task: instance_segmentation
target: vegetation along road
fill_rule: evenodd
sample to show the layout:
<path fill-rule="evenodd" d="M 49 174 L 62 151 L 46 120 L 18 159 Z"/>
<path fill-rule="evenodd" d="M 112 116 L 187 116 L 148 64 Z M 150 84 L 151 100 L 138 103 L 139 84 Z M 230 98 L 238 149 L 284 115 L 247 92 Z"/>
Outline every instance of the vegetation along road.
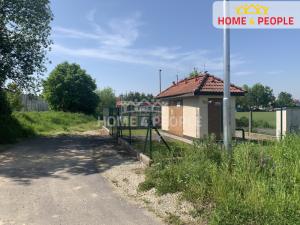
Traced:
<path fill-rule="evenodd" d="M 115 165 L 131 161 L 132 159 L 113 143 L 109 137 L 101 136 L 97 133 L 87 133 L 79 135 L 68 135 L 48 137 L 40 137 L 24 141 L 9 148 L 0 154 L 0 224 L 26 224 L 47 225 L 62 224 L 66 225 L 87 224 L 127 225 L 140 224 L 161 224 L 154 216 L 142 208 L 128 202 L 114 194 L 111 187 L 103 177 L 101 173 Z"/>

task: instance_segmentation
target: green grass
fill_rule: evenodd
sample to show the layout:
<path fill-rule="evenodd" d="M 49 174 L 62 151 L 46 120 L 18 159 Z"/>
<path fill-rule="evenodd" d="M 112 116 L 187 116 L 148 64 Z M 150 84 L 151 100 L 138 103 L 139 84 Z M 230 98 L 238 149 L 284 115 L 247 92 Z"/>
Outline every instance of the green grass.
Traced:
<path fill-rule="evenodd" d="M 13 142 L 20 138 L 24 138 L 33 136 L 38 135 L 44 135 L 48 136 L 75 132 L 80 132 L 88 130 L 94 130 L 100 127 L 97 121 L 94 117 L 78 113 L 57 112 L 51 111 L 47 112 L 14 112 L 12 116 L 8 116 L 0 118 L 2 125 L 0 129 L 1 137 L 0 143 Z"/>
<path fill-rule="evenodd" d="M 276 113 L 274 112 L 253 112 L 253 121 L 259 124 L 263 124 L 263 122 L 264 122 L 268 123 L 271 127 L 275 128 L 276 126 Z M 236 118 L 238 119 L 242 119 L 240 118 L 245 117 L 249 119 L 249 112 L 237 112 L 236 114 Z"/>
<path fill-rule="evenodd" d="M 165 144 L 161 141 L 157 141 L 157 138 L 153 138 L 152 145 L 152 156 L 154 161 L 159 160 L 161 157 L 166 158 L 171 158 L 175 156 L 181 152 L 190 148 L 191 146 L 192 145 L 183 142 L 171 139 L 167 139 L 166 141 L 169 146 L 171 149 L 171 151 L 169 151 Z M 142 152 L 147 155 L 150 156 L 149 141 L 147 144 L 146 151 L 144 152 L 145 139 L 136 139 L 132 141 L 132 146 L 139 151 Z"/>
<path fill-rule="evenodd" d="M 272 142 L 265 144 L 246 143 L 238 144 L 234 149 L 233 161 L 231 165 L 226 154 L 213 140 L 199 141 L 188 148 L 177 149 L 176 153 L 166 154 L 165 152 L 157 153 L 153 166 L 146 171 L 146 181 L 140 185 L 140 190 L 144 191 L 155 187 L 158 194 L 181 192 L 183 197 L 194 204 L 196 210 L 192 214 L 208 220 L 208 224 L 217 225 L 259 225 L 300 224 L 300 137 L 296 136 L 288 136 L 281 142 Z"/>
<path fill-rule="evenodd" d="M 132 129 L 131 131 L 131 135 L 134 136 L 146 136 L 147 130 L 148 129 Z M 129 136 L 129 131 L 130 130 L 126 129 L 122 131 L 122 134 L 125 136 Z"/>

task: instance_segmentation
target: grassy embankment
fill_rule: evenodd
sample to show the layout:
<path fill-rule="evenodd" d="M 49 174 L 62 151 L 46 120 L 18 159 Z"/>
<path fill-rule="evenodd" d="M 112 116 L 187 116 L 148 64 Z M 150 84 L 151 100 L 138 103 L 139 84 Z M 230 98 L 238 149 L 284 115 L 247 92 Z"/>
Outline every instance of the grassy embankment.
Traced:
<path fill-rule="evenodd" d="M 267 144 L 259 144 L 249 143 L 239 144 L 234 148 L 233 165 L 230 170 L 227 154 L 212 140 L 195 142 L 194 146 L 172 142 L 173 152 L 168 152 L 162 144 L 154 143 L 154 165 L 146 171 L 146 181 L 140 185 L 140 190 L 143 191 L 155 188 L 158 194 L 181 192 L 183 197 L 193 203 L 196 210 L 190 214 L 196 217 L 206 218 L 209 224 L 236 225 L 244 224 L 257 225 L 300 224 L 300 137 L 291 136 L 280 142 L 271 142 Z"/>
<path fill-rule="evenodd" d="M 14 112 L 10 117 L 1 118 L 0 137 L 0 143 L 10 143 L 15 141 L 21 138 L 25 138 L 37 135 L 55 135 L 73 132 L 80 132 L 88 130 L 94 130 L 100 127 L 97 121 L 94 117 L 78 113 L 74 113 L 60 112 L 48 111 L 50 112 Z"/>

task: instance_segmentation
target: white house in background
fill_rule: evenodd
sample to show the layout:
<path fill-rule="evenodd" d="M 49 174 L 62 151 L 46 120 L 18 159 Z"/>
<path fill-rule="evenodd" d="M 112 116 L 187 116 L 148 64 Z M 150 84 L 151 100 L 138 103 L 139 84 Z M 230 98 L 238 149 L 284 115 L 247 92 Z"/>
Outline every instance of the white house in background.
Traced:
<path fill-rule="evenodd" d="M 191 78 L 187 78 L 182 80 L 177 83 L 173 82 L 173 85 L 160 93 L 156 98 L 162 102 L 162 130 L 178 136 L 184 136 L 192 138 L 202 138 L 210 134 L 215 134 L 219 140 L 222 136 L 222 128 L 223 124 L 222 119 L 222 108 L 223 86 L 223 80 L 207 73 L 203 74 L 201 72 L 198 76 Z M 234 85 L 231 85 L 230 90 L 232 98 L 231 99 L 231 106 L 232 110 L 231 121 L 232 133 L 235 134 L 235 114 L 236 96 L 243 96 L 245 92 L 243 89 Z"/>

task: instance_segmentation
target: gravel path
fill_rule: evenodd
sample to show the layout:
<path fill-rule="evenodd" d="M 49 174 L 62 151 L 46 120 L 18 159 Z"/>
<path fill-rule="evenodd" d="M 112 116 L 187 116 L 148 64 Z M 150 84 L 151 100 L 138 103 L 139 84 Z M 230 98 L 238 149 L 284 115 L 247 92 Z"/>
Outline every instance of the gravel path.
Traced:
<path fill-rule="evenodd" d="M 66 225 L 141 225 L 150 225 L 163 224 L 153 214 L 131 202 L 125 200 L 113 192 L 111 186 L 101 174 L 114 166 L 130 163 L 134 161 L 115 145 L 110 138 L 89 133 L 85 135 L 64 136 L 48 138 L 38 138 L 26 141 L 10 147 L 0 154 L 0 225 L 22 224 L 51 225 L 61 224 Z"/>

